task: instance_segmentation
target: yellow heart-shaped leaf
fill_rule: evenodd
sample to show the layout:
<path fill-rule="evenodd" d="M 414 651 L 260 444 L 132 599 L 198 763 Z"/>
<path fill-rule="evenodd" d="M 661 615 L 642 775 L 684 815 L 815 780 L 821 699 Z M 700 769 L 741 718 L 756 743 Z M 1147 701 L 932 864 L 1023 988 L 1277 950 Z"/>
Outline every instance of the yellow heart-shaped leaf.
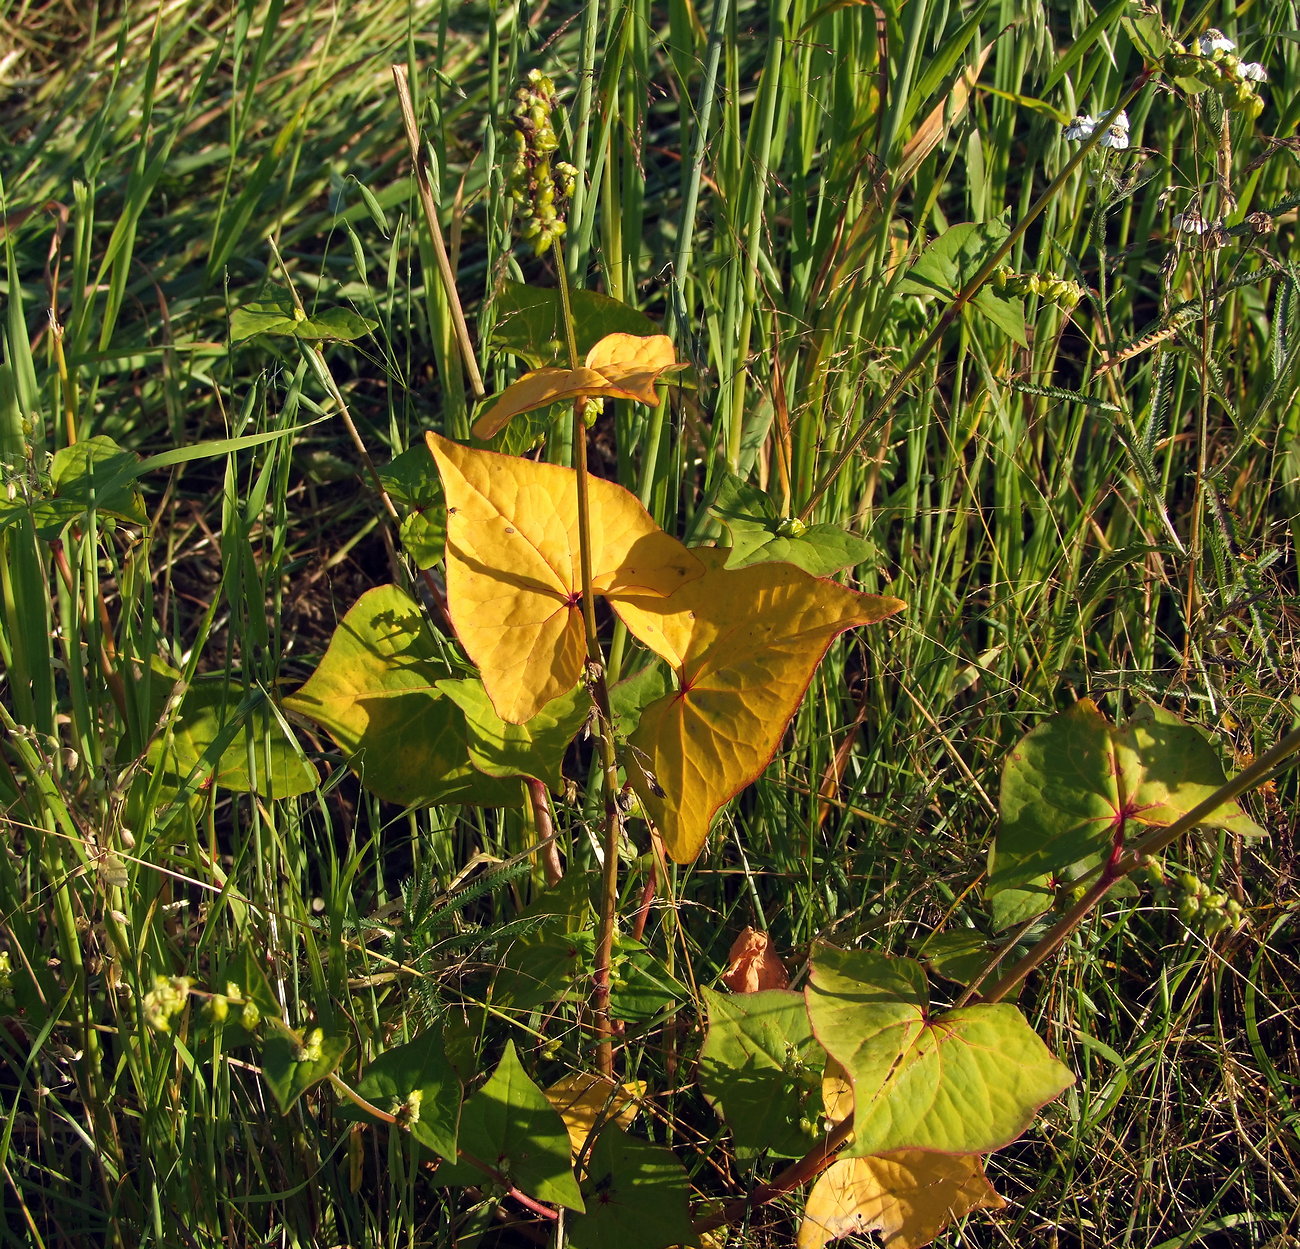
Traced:
<path fill-rule="evenodd" d="M 597 1127 L 612 1121 L 622 1128 L 628 1127 L 639 1112 L 639 1100 L 645 1095 L 646 1081 L 636 1081 L 619 1085 L 597 1073 L 575 1072 L 564 1076 L 545 1090 L 546 1097 L 563 1119 L 570 1138 L 571 1150 L 575 1158 L 582 1152 L 591 1133 Z"/>
<path fill-rule="evenodd" d="M 584 366 L 574 369 L 547 367 L 527 373 L 506 388 L 476 420 L 471 430 L 476 438 L 490 439 L 516 415 L 570 399 L 608 397 L 627 399 L 657 406 L 659 399 L 654 385 L 664 372 L 686 366 L 676 361 L 671 340 L 665 335 L 639 336 L 626 333 L 613 333 L 602 338 L 589 352 Z"/>
<path fill-rule="evenodd" d="M 466 448 L 430 432 L 427 441 L 442 478 L 447 504 L 446 578 L 451 619 L 464 648 L 477 667 L 498 716 L 511 723 L 523 723 L 579 681 L 585 656 L 575 470 Z M 612 482 L 590 478 L 592 580 L 595 593 L 662 597 L 703 572 L 702 564 L 680 542 L 661 531 L 634 495 Z"/>
<path fill-rule="evenodd" d="M 841 1237 L 878 1232 L 886 1249 L 919 1249 L 930 1242 L 951 1222 L 976 1209 L 998 1209 L 1005 1205 L 984 1174 L 982 1158 L 978 1155 L 956 1155 L 911 1150 L 871 1157 L 836 1160 L 818 1179 L 808 1197 L 797 1241 L 797 1249 L 819 1249 L 830 1241 Z"/>
<path fill-rule="evenodd" d="M 849 628 L 878 621 L 905 606 L 897 599 L 859 594 L 832 582 L 812 577 L 791 564 L 768 563 L 735 570 L 725 569 L 726 550 L 695 550 L 707 571 L 666 598 L 613 594 L 609 599 L 632 633 L 672 665 L 678 676 L 678 689 L 647 707 L 631 740 L 631 780 L 659 828 L 670 856 L 682 863 L 695 859 L 703 845 L 714 813 L 766 768 L 820 661 L 835 636 Z"/>

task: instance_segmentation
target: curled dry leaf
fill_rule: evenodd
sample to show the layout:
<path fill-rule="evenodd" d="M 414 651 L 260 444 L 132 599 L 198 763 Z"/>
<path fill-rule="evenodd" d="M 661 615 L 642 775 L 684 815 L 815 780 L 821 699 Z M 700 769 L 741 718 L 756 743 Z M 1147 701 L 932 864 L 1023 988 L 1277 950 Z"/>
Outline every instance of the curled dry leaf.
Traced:
<path fill-rule="evenodd" d="M 721 980 L 731 992 L 743 994 L 770 989 L 786 989 L 789 984 L 789 977 L 785 967 L 773 949 L 768 934 L 747 926 L 733 943 L 729 953 L 729 964 Z"/>
<path fill-rule="evenodd" d="M 687 367 L 676 359 L 672 341 L 665 335 L 640 336 L 626 333 L 612 333 L 599 340 L 588 353 L 583 367 L 572 369 L 548 367 L 529 372 L 507 387 L 475 421 L 472 434 L 479 439 L 490 439 L 516 415 L 569 399 L 610 397 L 626 399 L 658 406 L 657 382 L 663 373 Z"/>

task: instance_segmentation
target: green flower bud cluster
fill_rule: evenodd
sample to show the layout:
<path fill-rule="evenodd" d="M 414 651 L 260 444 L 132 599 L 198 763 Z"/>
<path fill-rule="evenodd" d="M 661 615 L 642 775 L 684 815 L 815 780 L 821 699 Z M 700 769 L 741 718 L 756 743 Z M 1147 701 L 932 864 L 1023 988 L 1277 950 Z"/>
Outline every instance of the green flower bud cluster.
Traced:
<path fill-rule="evenodd" d="M 1244 113 L 1253 120 L 1262 113 L 1264 104 L 1257 85 L 1267 80 L 1267 71 L 1259 62 L 1244 62 L 1236 53 L 1235 44 L 1219 31 L 1212 29 L 1205 32 L 1190 47 L 1177 42 L 1173 43 L 1165 59 L 1165 70 L 1175 77 L 1195 77 L 1204 82 L 1208 81 L 1222 96 L 1226 107 Z"/>
<path fill-rule="evenodd" d="M 408 1128 L 419 1122 L 423 1093 L 421 1089 L 413 1089 L 403 1100 L 393 1099 L 390 1110 L 400 1126 Z"/>
<path fill-rule="evenodd" d="M 787 1042 L 782 1067 L 783 1084 L 785 1096 L 798 1099 L 799 1108 L 788 1113 L 787 1121 L 798 1128 L 800 1132 L 811 1139 L 819 1138 L 823 1130 L 819 1115 L 821 1096 L 821 1070 L 805 1063 L 794 1046 Z"/>
<path fill-rule="evenodd" d="M 15 1008 L 16 1002 L 13 991 L 14 986 L 13 969 L 10 955 L 8 951 L 0 951 L 0 1006 L 10 1009 Z"/>
<path fill-rule="evenodd" d="M 323 1055 L 323 1044 L 324 1036 L 322 1028 L 313 1028 L 295 1048 L 293 1055 L 294 1061 L 300 1063 L 319 1062 Z"/>
<path fill-rule="evenodd" d="M 563 213 L 573 193 L 578 173 L 575 167 L 565 162 L 551 160 L 560 145 L 552 119 L 558 102 L 553 80 L 536 69 L 528 74 L 528 85 L 517 90 L 511 119 L 515 151 L 508 175 L 509 194 L 522 218 L 521 237 L 531 242 L 536 255 L 543 255 L 567 231 Z"/>
<path fill-rule="evenodd" d="M 995 292 L 1009 298 L 1036 295 L 1048 302 L 1058 304 L 1067 309 L 1075 307 L 1086 293 L 1084 288 L 1076 282 L 1053 275 L 1033 273 L 1018 273 L 1006 268 L 1000 268 L 992 275 L 991 284 Z"/>
<path fill-rule="evenodd" d="M 152 981 L 152 987 L 143 1000 L 144 1018 L 149 1027 L 160 1033 L 170 1033 L 172 1022 L 184 1009 L 188 999 L 192 982 L 189 977 L 169 977 L 155 974 Z"/>
<path fill-rule="evenodd" d="M 1244 919 L 1244 909 L 1238 901 L 1222 892 L 1212 890 L 1207 884 L 1188 871 L 1179 876 L 1179 914 L 1186 923 L 1196 926 L 1209 936 L 1239 927 Z"/>
<path fill-rule="evenodd" d="M 231 1005 L 240 1007 L 239 1023 L 245 1030 L 252 1032 L 256 1030 L 261 1020 L 260 1008 L 250 999 L 245 999 L 241 986 L 234 982 L 228 982 L 224 993 L 213 994 L 207 1003 L 206 1009 L 210 1020 L 215 1023 L 224 1023 L 229 1017 Z"/>

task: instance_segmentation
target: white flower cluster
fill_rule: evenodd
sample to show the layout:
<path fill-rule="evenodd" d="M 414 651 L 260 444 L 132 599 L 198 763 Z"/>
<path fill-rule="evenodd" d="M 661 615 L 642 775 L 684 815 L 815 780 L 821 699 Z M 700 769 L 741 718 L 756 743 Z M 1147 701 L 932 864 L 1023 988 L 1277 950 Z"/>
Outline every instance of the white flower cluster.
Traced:
<path fill-rule="evenodd" d="M 1130 145 L 1129 128 L 1130 123 L 1125 111 L 1120 111 L 1111 122 L 1099 142 L 1099 146 L 1120 150 L 1127 149 Z M 1064 129 L 1064 136 L 1067 140 L 1082 141 L 1089 139 L 1104 119 L 1090 114 L 1079 114 Z"/>

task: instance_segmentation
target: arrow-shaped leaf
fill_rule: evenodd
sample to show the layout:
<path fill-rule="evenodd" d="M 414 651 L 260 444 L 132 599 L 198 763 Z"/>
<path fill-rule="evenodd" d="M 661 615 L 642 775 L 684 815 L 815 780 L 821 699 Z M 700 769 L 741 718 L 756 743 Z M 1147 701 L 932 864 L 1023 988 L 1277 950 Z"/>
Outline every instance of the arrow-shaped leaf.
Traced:
<path fill-rule="evenodd" d="M 1210 796 L 1226 779 L 1216 752 L 1199 730 L 1153 704 L 1141 708 L 1123 728 L 1111 725 L 1091 700 L 1085 699 L 1035 728 L 1013 749 L 1004 768 L 1000 799 L 1002 822 L 991 854 L 987 895 L 995 901 L 998 922 L 1002 927 L 1045 911 L 1052 902 L 1052 883 L 1089 870 L 1117 845 L 1127 846 L 1151 828 L 1168 826 Z M 1263 832 L 1235 802 L 1224 805 L 1204 821 L 1207 825 L 1254 837 Z"/>
<path fill-rule="evenodd" d="M 349 756 L 349 762 L 369 791 L 401 805 L 457 801 L 498 805 L 520 802 L 519 786 L 485 775 L 470 764 L 464 712 L 438 688 L 456 673 L 441 655 L 421 607 L 396 586 L 383 586 L 365 593 L 339 623 L 316 673 L 283 705 L 325 727 Z"/>
<path fill-rule="evenodd" d="M 462 447 L 430 432 L 428 442 L 441 475 L 447 499 L 447 586 L 451 618 L 464 648 L 476 665 L 498 715 L 512 723 L 522 723 L 579 682 L 585 657 L 575 474 L 571 469 Z M 663 596 L 702 573 L 696 556 L 658 527 L 635 496 L 612 482 L 590 479 L 593 590 L 611 597 L 628 594 Z"/>
<path fill-rule="evenodd" d="M 350 341 L 361 337 L 378 327 L 378 323 L 358 315 L 345 308 L 337 307 L 318 310 L 309 315 L 288 299 L 250 303 L 233 311 L 231 315 L 231 341 L 236 342 L 262 334 L 291 337 L 303 340 L 327 340 Z"/>
<path fill-rule="evenodd" d="M 687 863 L 699 854 L 716 810 L 764 771 L 831 641 L 846 629 L 880 620 L 905 606 L 900 600 L 856 593 L 787 564 L 761 564 L 737 570 L 725 569 L 726 551 L 700 549 L 695 552 L 708 571 L 666 599 L 611 595 L 612 604 L 632 633 L 677 669 L 678 689 L 646 708 L 630 741 L 645 772 L 633 771 L 633 783 L 660 830 L 671 857 Z"/>

